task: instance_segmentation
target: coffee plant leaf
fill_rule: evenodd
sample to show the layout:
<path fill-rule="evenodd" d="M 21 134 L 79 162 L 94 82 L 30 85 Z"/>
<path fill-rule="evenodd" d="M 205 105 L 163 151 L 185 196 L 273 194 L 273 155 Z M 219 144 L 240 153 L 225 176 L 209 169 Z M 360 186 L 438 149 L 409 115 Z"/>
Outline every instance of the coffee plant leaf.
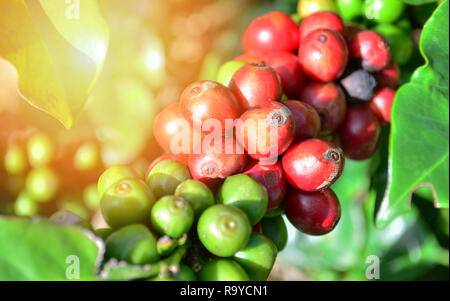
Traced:
<path fill-rule="evenodd" d="M 402 0 L 405 4 L 414 5 L 421 5 L 431 3 L 437 2 L 439 0 Z"/>
<path fill-rule="evenodd" d="M 61 0 L 51 1 L 21 0 L 0 0 L 0 56 L 10 62 L 16 68 L 18 76 L 18 89 L 22 97 L 34 106 L 48 113 L 60 121 L 66 128 L 70 128 L 83 108 L 102 68 L 109 42 L 109 33 L 107 24 L 99 1 L 86 0 L 68 1 Z"/>
<path fill-rule="evenodd" d="M 98 279 L 97 275 L 105 250 L 104 243 L 91 232 L 80 227 L 57 224 L 43 218 L 19 218 L 0 216 L 0 253 L 0 280 L 17 281 L 60 281 L 93 280 Z"/>
<path fill-rule="evenodd" d="M 449 76 L 449 41 L 448 37 L 449 15 L 449 7 L 448 0 L 445 0 L 436 10 L 424 26 L 420 43 L 420 49 L 423 56 L 426 60 L 426 64 L 415 71 L 409 83 L 401 87 L 397 92 L 392 110 L 392 122 L 389 151 L 388 178 L 388 183 L 386 191 L 376 216 L 376 225 L 381 228 L 385 227 L 397 217 L 409 211 L 411 207 L 411 198 L 414 191 L 421 187 L 427 187 L 432 190 L 435 206 L 439 208 L 447 208 L 449 204 Z"/>

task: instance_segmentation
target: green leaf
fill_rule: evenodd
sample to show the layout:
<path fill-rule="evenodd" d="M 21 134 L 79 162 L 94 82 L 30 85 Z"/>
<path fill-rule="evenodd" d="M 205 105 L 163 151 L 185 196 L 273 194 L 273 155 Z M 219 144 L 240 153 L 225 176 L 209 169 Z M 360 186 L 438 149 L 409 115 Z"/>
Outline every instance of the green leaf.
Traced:
<path fill-rule="evenodd" d="M 99 1 L 85 0 L 67 2 L 63 0 L 48 1 L 24 0 L 0 0 L 0 55 L 14 65 L 18 73 L 19 89 L 22 96 L 31 104 L 47 112 L 62 122 L 65 127 L 70 128 L 83 108 L 85 103 L 102 68 L 108 46 L 109 38 L 108 28 Z"/>
<path fill-rule="evenodd" d="M 365 269 L 370 265 L 364 261 L 369 256 L 377 256 L 380 260 L 380 280 L 388 281 L 393 280 L 417 280 L 437 265 L 448 265 L 448 251 L 440 246 L 438 241 L 432 231 L 421 218 L 417 207 L 413 207 L 411 211 L 395 220 L 385 228 L 381 230 L 376 228 L 372 222 L 368 224 L 366 240 L 367 244 L 358 266 L 352 272 L 354 276 L 358 275 L 361 277 L 365 277 Z M 372 219 L 374 211 L 374 203 L 375 199 L 369 199 L 365 207 L 367 220 Z"/>
<path fill-rule="evenodd" d="M 414 191 L 423 186 L 429 187 L 433 192 L 435 206 L 448 208 L 449 204 L 449 76 L 449 41 L 448 37 L 449 17 L 449 5 L 447 0 L 440 5 L 427 22 L 423 30 L 420 45 L 421 52 L 426 59 L 426 64 L 416 70 L 412 77 L 411 82 L 401 87 L 397 92 L 392 111 L 392 123 L 389 152 L 390 158 L 388 173 L 388 187 L 376 217 L 376 223 L 378 227 L 384 228 L 397 217 L 409 211 L 411 198 Z"/>
<path fill-rule="evenodd" d="M 102 241 L 87 230 L 72 226 L 58 225 L 43 219 L 33 219 L 0 217 L 0 280 L 17 281 L 54 281 L 70 280 L 72 276 L 76 276 L 76 264 L 79 263 L 79 280 L 95 280 L 97 271 L 103 257 L 104 245 Z"/>

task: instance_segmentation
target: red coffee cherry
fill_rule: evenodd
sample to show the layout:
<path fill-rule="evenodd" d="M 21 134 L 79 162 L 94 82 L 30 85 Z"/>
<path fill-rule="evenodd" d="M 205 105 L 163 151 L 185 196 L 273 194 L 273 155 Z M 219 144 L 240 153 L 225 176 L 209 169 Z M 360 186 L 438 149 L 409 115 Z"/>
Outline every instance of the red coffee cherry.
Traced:
<path fill-rule="evenodd" d="M 276 157 L 284 152 L 291 144 L 294 138 L 295 132 L 295 120 L 290 110 L 285 106 L 278 102 L 271 102 L 260 108 L 256 108 L 248 110 L 241 116 L 236 125 L 236 137 L 239 142 L 244 148 L 250 157 L 257 159 L 267 159 Z"/>
<path fill-rule="evenodd" d="M 396 91 L 388 87 L 383 87 L 378 89 L 375 94 L 373 98 L 366 104 L 366 107 L 373 112 L 379 121 L 380 122 L 386 124 L 390 124 L 391 118 L 391 111 L 395 96 Z"/>
<path fill-rule="evenodd" d="M 270 54 L 265 57 L 265 63 L 269 66 L 273 68 L 280 77 L 283 93 L 290 97 L 297 97 L 306 82 L 306 78 L 300 65 L 297 56 L 291 53 L 287 52 L 276 52 Z"/>
<path fill-rule="evenodd" d="M 385 86 L 394 89 L 399 85 L 400 79 L 400 70 L 397 64 L 392 60 L 390 60 L 390 61 L 386 67 L 380 71 L 374 74 L 374 75 L 379 86 Z"/>
<path fill-rule="evenodd" d="M 295 120 L 296 128 L 294 142 L 298 142 L 306 139 L 318 137 L 321 129 L 321 125 L 320 116 L 314 108 L 308 104 L 297 100 L 289 100 L 282 103 L 288 107 L 292 114 Z"/>
<path fill-rule="evenodd" d="M 238 102 L 233 94 L 228 88 L 217 82 L 207 80 L 196 82 L 188 86 L 182 93 L 180 99 L 180 103 L 183 115 L 194 127 L 194 131 L 196 128 L 201 129 L 203 123 L 207 120 L 214 120 L 219 122 L 222 130 L 222 135 L 233 130 L 232 124 L 227 127 L 226 120 L 234 120 L 238 118 L 241 111 Z M 203 134 L 211 133 L 212 129 L 210 130 L 202 130 Z"/>
<path fill-rule="evenodd" d="M 285 207 L 286 216 L 291 223 L 293 225 L 301 232 L 312 235 L 321 235 L 326 234 L 333 230 L 339 222 L 341 214 L 341 210 L 339 200 L 333 191 L 329 188 L 323 191 L 315 192 L 307 192 L 299 190 L 293 188 L 289 188 L 286 196 Z"/>
<path fill-rule="evenodd" d="M 312 106 L 319 114 L 322 126 L 321 131 L 327 133 L 334 131 L 344 120 L 347 107 L 345 95 L 341 88 L 333 82 L 324 83 L 318 82 L 310 82 L 305 87 L 300 95 L 299 100 Z"/>
<path fill-rule="evenodd" d="M 179 137 L 187 135 L 188 138 L 190 138 L 190 148 L 181 152 L 187 156 L 192 150 L 192 135 L 193 131 L 188 121 L 185 120 L 181 107 L 179 103 L 174 103 L 167 107 L 163 110 L 155 117 L 154 124 L 154 136 L 159 145 L 168 153 L 172 153 L 171 143 L 175 136 L 179 136 Z"/>
<path fill-rule="evenodd" d="M 231 80 L 229 86 L 230 90 L 236 95 L 241 107 L 244 111 L 250 108 L 253 108 L 258 106 L 263 107 L 271 101 L 277 101 L 281 100 L 282 93 L 280 79 L 277 73 L 270 67 L 263 64 L 258 65 L 254 64 L 249 64 L 242 67 L 237 71 L 236 71 Z"/>
<path fill-rule="evenodd" d="M 344 154 L 340 148 L 330 142 L 318 139 L 310 139 L 298 143 L 289 148 L 287 152 L 283 155 L 282 162 L 283 169 L 290 185 L 298 189 L 306 191 L 316 191 L 325 189 L 332 185 L 339 177 L 342 172 L 344 165 Z"/>
<path fill-rule="evenodd" d="M 201 152 L 200 154 L 193 153 L 189 156 L 188 165 L 192 178 L 204 183 L 213 190 L 217 189 L 226 177 L 230 176 L 243 170 L 247 164 L 248 157 L 244 152 L 243 148 L 237 143 L 235 138 L 231 136 L 213 137 L 209 144 L 206 137 L 202 143 Z M 217 147 L 215 148 L 214 139 L 219 139 L 221 144 L 216 144 Z M 200 149 L 197 145 L 193 150 Z"/>
<path fill-rule="evenodd" d="M 298 27 L 287 14 L 276 11 L 257 18 L 253 20 L 244 32 L 242 43 L 245 52 L 254 55 L 263 55 L 277 51 L 282 51 L 295 52 L 298 48 L 299 43 L 298 32 Z"/>
<path fill-rule="evenodd" d="M 380 35 L 373 31 L 366 30 L 358 33 L 349 43 L 349 52 L 350 58 L 355 59 L 362 60 L 362 67 L 366 70 L 370 72 L 380 71 L 388 64 L 390 57 L 390 51 L 389 47 L 387 43 Z"/>
<path fill-rule="evenodd" d="M 261 164 L 258 160 L 252 160 L 242 173 L 247 174 L 255 180 L 262 184 L 267 190 L 269 198 L 268 208 L 267 211 L 270 211 L 278 207 L 282 202 L 285 195 L 287 186 L 287 182 L 281 164 L 278 160 L 275 164 L 265 165 Z"/>
<path fill-rule="evenodd" d="M 339 129 L 338 141 L 344 152 L 345 156 L 353 160 L 364 160 L 370 158 L 375 152 L 380 138 L 381 130 L 379 122 L 373 113 L 364 106 L 352 106 L 347 111 L 346 117 Z"/>
<path fill-rule="evenodd" d="M 345 26 L 340 16 L 335 13 L 331 12 L 324 11 L 320 11 L 310 15 L 304 19 L 299 26 L 300 44 L 304 38 L 311 32 L 318 29 L 328 29 L 333 30 L 345 37 Z"/>
<path fill-rule="evenodd" d="M 315 80 L 326 82 L 334 80 L 341 76 L 345 69 L 348 61 L 348 51 L 346 43 L 342 36 L 335 31 L 326 29 L 318 29 L 309 33 L 302 41 L 298 55 L 300 63 L 306 75 Z"/>

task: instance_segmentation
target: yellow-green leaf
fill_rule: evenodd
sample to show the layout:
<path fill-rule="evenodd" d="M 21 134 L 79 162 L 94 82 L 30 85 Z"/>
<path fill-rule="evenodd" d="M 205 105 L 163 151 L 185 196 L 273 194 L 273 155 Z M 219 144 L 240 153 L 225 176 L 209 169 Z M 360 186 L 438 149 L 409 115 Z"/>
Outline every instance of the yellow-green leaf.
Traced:
<path fill-rule="evenodd" d="M 109 41 L 109 30 L 98 0 L 0 0 L 0 55 L 14 65 L 17 70 L 19 79 L 18 87 L 21 94 L 29 103 L 47 112 L 62 122 L 66 128 L 70 128 L 83 107 L 102 68 Z"/>

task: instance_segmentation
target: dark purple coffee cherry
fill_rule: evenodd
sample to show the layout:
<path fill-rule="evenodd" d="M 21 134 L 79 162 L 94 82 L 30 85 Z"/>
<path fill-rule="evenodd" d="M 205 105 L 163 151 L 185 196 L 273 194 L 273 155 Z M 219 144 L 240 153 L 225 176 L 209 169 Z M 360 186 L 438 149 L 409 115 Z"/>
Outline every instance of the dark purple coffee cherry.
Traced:
<path fill-rule="evenodd" d="M 373 97 L 377 83 L 373 75 L 366 71 L 361 69 L 360 69 L 351 73 L 345 77 L 341 80 L 341 84 L 349 97 L 346 97 L 350 104 L 354 104 L 369 101 Z"/>

